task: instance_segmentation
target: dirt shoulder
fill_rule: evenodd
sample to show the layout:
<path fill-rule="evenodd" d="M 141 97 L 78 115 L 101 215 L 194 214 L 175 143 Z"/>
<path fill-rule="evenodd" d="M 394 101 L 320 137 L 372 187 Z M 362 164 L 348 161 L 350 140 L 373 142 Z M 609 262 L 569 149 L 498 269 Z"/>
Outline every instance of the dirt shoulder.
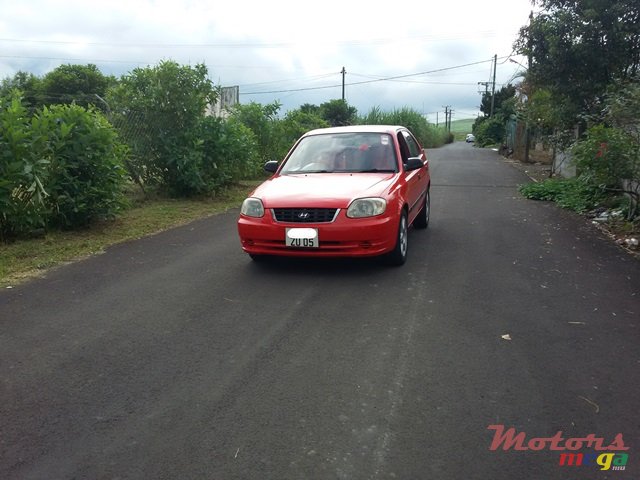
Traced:
<path fill-rule="evenodd" d="M 584 214 L 585 219 L 590 222 L 615 244 L 640 261 L 640 247 L 636 244 L 640 239 L 640 222 L 633 224 L 613 215 L 609 215 L 606 211 L 598 210 Z M 534 182 L 541 182 L 551 177 L 551 165 L 538 162 L 532 163 L 524 163 L 515 159 L 503 157 L 504 162 L 518 169 L 524 173 Z"/>
<path fill-rule="evenodd" d="M 504 161 L 509 164 L 525 173 L 531 179 L 536 182 L 540 182 L 545 180 L 551 176 L 551 165 L 535 162 L 537 163 L 524 163 L 518 160 L 511 158 L 503 157 Z"/>

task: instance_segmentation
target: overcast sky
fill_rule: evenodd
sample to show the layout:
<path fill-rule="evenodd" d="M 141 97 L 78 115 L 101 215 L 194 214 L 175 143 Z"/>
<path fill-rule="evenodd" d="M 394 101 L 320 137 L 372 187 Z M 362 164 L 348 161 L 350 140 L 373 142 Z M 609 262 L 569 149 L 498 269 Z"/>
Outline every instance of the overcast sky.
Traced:
<path fill-rule="evenodd" d="M 430 121 L 449 104 L 454 111 L 454 119 L 472 118 L 477 115 L 480 99 L 478 82 L 491 81 L 491 58 L 498 54 L 496 88 L 509 82 L 522 68 L 508 59 L 520 27 L 526 24 L 532 7 L 529 0 L 377 1 L 324 0 L 320 2 L 277 0 L 56 0 L 0 0 L 0 78 L 12 76 L 21 69 L 40 76 L 62 64 L 96 64 L 103 73 L 119 76 L 132 70 L 170 59 L 183 64 L 206 63 L 211 78 L 217 86 L 239 85 L 241 103 L 281 101 L 284 112 L 306 103 L 318 104 L 341 97 L 342 67 L 346 70 L 346 100 L 363 115 L 376 106 L 385 111 L 408 106 L 428 115 Z M 512 56 L 513 60 L 526 64 L 522 57 Z"/>

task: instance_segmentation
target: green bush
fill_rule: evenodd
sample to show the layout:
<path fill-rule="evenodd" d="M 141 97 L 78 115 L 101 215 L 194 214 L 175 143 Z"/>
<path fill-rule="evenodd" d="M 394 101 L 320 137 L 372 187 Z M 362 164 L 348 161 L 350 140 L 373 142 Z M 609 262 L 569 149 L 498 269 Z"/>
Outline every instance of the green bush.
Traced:
<path fill-rule="evenodd" d="M 213 193 L 230 184 L 244 178 L 257 176 L 261 170 L 262 162 L 259 155 L 257 141 L 253 132 L 245 125 L 233 119 L 225 121 L 221 119 L 207 116 L 202 122 L 201 133 L 203 139 L 202 148 L 202 162 L 200 169 L 205 189 L 202 193 Z"/>
<path fill-rule="evenodd" d="M 628 197 L 627 217 L 630 221 L 636 214 L 640 200 L 640 143 L 631 131 L 616 127 L 610 127 L 602 124 L 598 124 L 588 129 L 584 137 L 573 145 L 572 150 L 574 161 L 581 176 L 593 184 L 598 185 L 605 189 L 613 196 L 619 193 L 625 193 Z"/>
<path fill-rule="evenodd" d="M 277 160 L 281 159 L 282 146 L 281 138 L 278 134 L 278 125 L 279 121 L 277 115 L 281 105 L 276 102 L 266 105 L 262 105 L 256 102 L 252 102 L 244 105 L 239 104 L 232 107 L 230 120 L 243 124 L 251 130 L 255 136 L 258 148 L 258 154 L 262 163 L 272 160 Z"/>
<path fill-rule="evenodd" d="M 324 103 L 319 106 L 319 114 L 331 127 L 340 126 L 346 126 L 351 125 L 357 122 L 357 109 L 354 107 L 349 105 L 345 100 L 339 99 L 335 99 Z"/>
<path fill-rule="evenodd" d="M 5 242 L 30 233 L 45 226 L 46 220 L 45 191 L 44 184 L 47 173 L 48 162 L 44 156 L 43 138 L 33 136 L 31 117 L 21 102 L 20 93 L 14 90 L 8 97 L 0 98 L 0 241 Z"/>
<path fill-rule="evenodd" d="M 425 148 L 433 148 L 438 147 L 453 141 L 453 135 L 448 132 L 443 128 L 434 126 L 433 124 L 428 123 L 424 116 L 415 110 L 406 107 L 401 109 L 396 109 L 390 112 L 382 112 L 379 107 L 375 107 L 370 110 L 368 114 L 358 119 L 358 123 L 364 125 L 399 125 L 407 127 L 418 139 Z"/>
<path fill-rule="evenodd" d="M 496 115 L 490 118 L 479 117 L 475 122 L 473 128 L 473 132 L 475 136 L 475 143 L 480 146 L 499 145 L 504 143 L 506 131 L 504 118 L 500 115 Z"/>
<path fill-rule="evenodd" d="M 45 201 L 48 208 L 48 223 L 55 226 L 72 227 L 84 226 L 96 219 L 114 216 L 122 208 L 122 186 L 126 176 L 122 163 L 125 152 L 125 148 L 118 140 L 114 129 L 99 111 L 73 105 L 57 105 L 44 109 L 33 118 L 33 138 L 47 138 L 47 152 L 49 159 L 45 187 L 48 194 Z"/>
<path fill-rule="evenodd" d="M 552 178 L 539 183 L 531 183 L 520 186 L 519 189 L 522 195 L 529 199 L 549 201 L 553 201 L 562 207 L 573 210 L 579 213 L 585 212 L 594 208 L 607 198 L 606 190 L 602 186 L 595 185 L 583 177 L 570 178 L 572 179 Z"/>
<path fill-rule="evenodd" d="M 158 66 L 134 69 L 129 75 L 123 76 L 117 86 L 110 90 L 107 99 L 112 109 L 112 121 L 133 152 L 126 165 L 131 176 L 141 185 L 159 185 L 171 194 L 177 196 L 187 196 L 197 194 L 207 188 L 198 167 L 203 162 L 201 145 L 202 141 L 198 131 L 207 106 L 215 102 L 216 92 L 209 78 L 206 66 L 200 64 L 193 67 L 180 65 L 172 61 L 163 61 Z"/>
<path fill-rule="evenodd" d="M 588 175 L 595 183 L 602 184 L 613 189 L 619 188 L 622 179 L 640 179 L 640 146 L 630 134 L 619 128 L 607 127 L 603 125 L 597 125 L 590 128 L 586 133 L 585 137 L 573 146 L 572 151 L 575 163 L 582 175 Z"/>
<path fill-rule="evenodd" d="M 277 159 L 284 158 L 296 141 L 305 133 L 311 130 L 329 127 L 329 123 L 317 114 L 306 112 L 299 109 L 290 111 L 286 114 L 284 119 L 279 122 L 279 135 L 282 139 L 282 143 L 279 145 L 279 149 Z"/>
<path fill-rule="evenodd" d="M 47 108 L 31 116 L 21 102 L 19 93 L 15 93 L 9 98 L 3 98 L 0 107 L 0 239 L 5 242 L 50 226 L 65 227 L 75 227 L 87 224 L 97 218 L 113 216 L 122 207 L 122 186 L 126 176 L 121 162 L 126 150 L 118 141 L 114 130 L 99 111 L 85 109 L 77 105 L 59 105 Z"/>

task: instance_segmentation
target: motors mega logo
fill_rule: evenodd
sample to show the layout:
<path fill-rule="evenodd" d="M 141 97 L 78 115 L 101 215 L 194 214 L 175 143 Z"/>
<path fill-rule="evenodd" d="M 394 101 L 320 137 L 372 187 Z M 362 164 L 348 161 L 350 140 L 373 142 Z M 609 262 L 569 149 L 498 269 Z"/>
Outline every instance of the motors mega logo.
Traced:
<path fill-rule="evenodd" d="M 494 451 L 501 447 L 504 451 L 512 449 L 538 451 L 546 449 L 553 451 L 560 451 L 559 466 L 599 466 L 601 470 L 625 470 L 629 454 L 621 452 L 629 450 L 629 447 L 625 447 L 622 434 L 618 433 L 610 444 L 606 446 L 604 438 L 598 437 L 594 434 L 590 434 L 583 438 L 562 438 L 562 431 L 558 431 L 553 437 L 530 438 L 527 442 L 525 432 L 516 433 L 516 428 L 510 428 L 505 432 L 505 425 L 490 425 L 486 428 L 496 431 L 489 449 Z M 591 451 L 577 453 L 584 448 L 592 449 Z"/>

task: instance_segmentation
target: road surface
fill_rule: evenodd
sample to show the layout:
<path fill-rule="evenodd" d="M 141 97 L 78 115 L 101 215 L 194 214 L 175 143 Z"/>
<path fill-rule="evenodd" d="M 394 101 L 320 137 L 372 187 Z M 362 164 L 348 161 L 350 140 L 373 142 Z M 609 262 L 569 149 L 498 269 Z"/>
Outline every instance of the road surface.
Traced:
<path fill-rule="evenodd" d="M 608 241 L 583 219 L 549 204 L 521 199 L 516 187 L 528 179 L 494 153 L 461 142 L 429 152 L 432 168 L 432 215 L 429 230 L 409 232 L 409 260 L 402 268 L 391 268 L 374 261 L 315 261 L 287 260 L 255 264 L 240 249 L 235 227 L 237 210 L 109 249 L 106 253 L 53 271 L 47 277 L 0 293 L 0 479 L 491 479 L 640 478 L 640 394 L 640 264 Z M 525 434 L 524 449 L 531 438 L 584 438 L 591 434 L 607 447 L 621 433 L 628 457 L 625 471 L 601 470 L 598 465 L 559 466 L 561 452 L 543 444 L 541 450 L 490 449 L 495 433 L 490 424 Z"/>

